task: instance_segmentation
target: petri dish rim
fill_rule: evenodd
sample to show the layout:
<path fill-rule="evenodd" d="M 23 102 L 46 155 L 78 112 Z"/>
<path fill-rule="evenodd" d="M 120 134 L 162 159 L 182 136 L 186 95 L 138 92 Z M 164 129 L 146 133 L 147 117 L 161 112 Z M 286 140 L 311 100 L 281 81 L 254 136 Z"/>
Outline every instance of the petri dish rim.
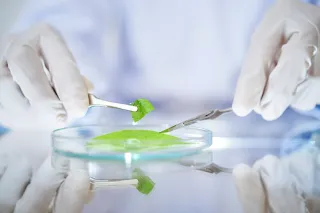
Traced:
<path fill-rule="evenodd" d="M 116 152 L 100 153 L 94 153 L 70 151 L 63 150 L 56 147 L 55 142 L 57 140 L 69 140 L 73 141 L 79 139 L 85 139 L 79 135 L 75 136 L 70 136 L 63 133 L 66 131 L 75 130 L 83 128 L 110 128 L 113 132 L 122 129 L 130 129 L 145 128 L 150 130 L 150 128 L 161 128 L 165 129 L 168 125 L 165 124 L 161 125 L 130 125 L 126 124 L 124 125 L 90 125 L 78 126 L 66 127 L 54 130 L 52 133 L 52 152 L 58 155 L 70 158 L 75 158 L 84 160 L 95 161 L 99 161 L 103 160 L 110 161 L 125 161 L 129 153 L 132 161 L 151 160 L 169 160 L 179 158 L 186 157 L 198 154 L 204 150 L 212 145 L 212 131 L 204 128 L 196 127 L 185 127 L 179 130 L 184 131 L 189 135 L 188 130 L 198 131 L 198 134 L 201 134 L 202 138 L 205 142 L 201 147 L 201 148 L 185 150 L 179 150 L 179 149 L 171 151 L 166 150 L 160 151 L 150 151 L 133 153 Z M 186 136 L 190 140 L 199 139 L 199 137 Z"/>

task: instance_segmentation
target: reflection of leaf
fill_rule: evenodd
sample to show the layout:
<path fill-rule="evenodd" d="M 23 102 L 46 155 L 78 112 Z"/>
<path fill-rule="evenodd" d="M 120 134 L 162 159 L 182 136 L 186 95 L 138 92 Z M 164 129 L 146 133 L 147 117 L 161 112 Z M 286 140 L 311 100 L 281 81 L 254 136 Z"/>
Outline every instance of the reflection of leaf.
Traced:
<path fill-rule="evenodd" d="M 138 191 L 142 193 L 147 195 L 148 194 L 153 190 L 155 184 L 151 179 L 150 177 L 146 176 L 142 170 L 138 168 L 137 168 L 133 170 L 132 176 L 133 178 L 138 180 L 138 185 L 136 187 Z"/>
<path fill-rule="evenodd" d="M 152 104 L 146 99 L 137 99 L 136 101 L 131 104 L 132 105 L 137 107 L 139 109 L 135 112 L 131 112 L 131 115 L 134 122 L 138 122 L 140 120 L 147 114 L 154 110 L 154 108 Z"/>
<path fill-rule="evenodd" d="M 186 146 L 191 144 L 187 142 L 184 142 L 179 138 L 171 135 L 160 133 L 156 131 L 146 130 L 123 130 L 121 131 L 114 132 L 107 134 L 101 135 L 94 138 L 89 142 L 88 141 L 87 147 L 102 150 L 116 151 L 123 152 L 129 152 L 133 151 L 137 152 L 142 151 L 153 151 L 168 148 L 180 146 Z"/>

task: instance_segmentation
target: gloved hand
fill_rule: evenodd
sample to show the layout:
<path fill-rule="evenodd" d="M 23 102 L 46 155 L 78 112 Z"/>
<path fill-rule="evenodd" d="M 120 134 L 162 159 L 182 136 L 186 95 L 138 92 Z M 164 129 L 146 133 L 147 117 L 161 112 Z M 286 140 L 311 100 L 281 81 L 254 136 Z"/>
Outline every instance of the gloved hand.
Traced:
<path fill-rule="evenodd" d="M 0 123 L 13 129 L 20 127 L 27 128 L 30 126 L 44 127 L 50 125 L 54 128 L 58 126 L 53 124 L 63 125 L 70 120 L 83 116 L 86 112 L 88 107 L 88 93 L 85 81 L 78 70 L 75 60 L 58 32 L 51 27 L 43 24 L 34 27 L 18 35 L 12 36 L 5 49 L 0 66 Z M 29 124 L 32 120 L 32 125 Z"/>
<path fill-rule="evenodd" d="M 69 172 L 52 168 L 50 153 L 50 133 L 41 131 L 37 132 L 26 131 L 24 132 L 12 132 L 0 138 L 0 213 L 46 213 L 50 212 L 57 213 L 80 213 L 83 207 L 88 198 L 89 186 L 89 176 L 85 169 L 82 169 L 85 165 L 80 162 L 74 161 L 63 162 L 68 164 L 70 168 Z M 76 149 L 79 147 L 71 147 Z"/>
<path fill-rule="evenodd" d="M 277 213 L 315 213 L 320 211 L 320 206 L 319 167 L 320 153 L 318 149 L 314 147 L 309 147 L 305 149 L 286 157 L 279 159 L 274 156 L 267 156 L 256 162 L 252 168 L 244 164 L 239 165 L 234 169 L 233 174 L 238 194 L 238 198 L 242 204 L 245 213 L 266 213 L 270 212 Z"/>
<path fill-rule="evenodd" d="M 233 105 L 233 109 L 236 114 L 240 116 L 244 116 L 248 114 L 253 110 L 261 115 L 265 120 L 274 120 L 281 116 L 286 109 L 290 106 L 299 110 L 310 110 L 320 103 L 320 72 L 319 55 L 318 51 L 320 39 L 319 31 L 320 23 L 320 8 L 303 2 L 299 0 L 277 0 L 275 4 L 265 15 L 262 21 L 252 36 L 248 53 L 245 59 L 236 89 Z"/>

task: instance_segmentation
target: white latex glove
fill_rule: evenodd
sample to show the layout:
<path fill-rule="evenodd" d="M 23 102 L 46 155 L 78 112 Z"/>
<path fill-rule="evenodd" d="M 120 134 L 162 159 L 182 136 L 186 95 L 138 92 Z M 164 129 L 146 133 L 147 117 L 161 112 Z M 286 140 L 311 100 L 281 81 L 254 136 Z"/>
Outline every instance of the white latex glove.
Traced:
<path fill-rule="evenodd" d="M 88 93 L 85 81 L 80 74 L 73 57 L 59 33 L 49 26 L 43 23 L 17 35 L 11 37 L 4 52 L 0 66 L 0 123 L 5 125 L 14 129 L 21 127 L 26 128 L 35 126 L 40 127 L 65 125 L 66 122 L 82 116 L 86 113 L 88 106 Z"/>
<path fill-rule="evenodd" d="M 267 156 L 256 162 L 252 168 L 246 165 L 241 164 L 236 167 L 233 172 L 239 199 L 242 204 L 245 213 L 315 213 L 320 211 L 320 189 L 319 184 L 320 178 L 319 173 L 320 157 L 318 148 L 310 147 L 279 160 L 276 156 Z"/>
<path fill-rule="evenodd" d="M 319 45 L 320 8 L 303 2 L 299 0 L 277 0 L 275 4 L 267 13 L 251 38 L 251 42 L 248 53 L 245 59 L 241 74 L 238 81 L 233 104 L 233 109 L 236 114 L 240 116 L 244 116 L 248 114 L 253 110 L 262 115 L 264 119 L 269 120 L 277 119 L 289 106 L 301 110 L 310 110 L 320 103 L 320 72 L 319 55 L 318 51 Z"/>
<path fill-rule="evenodd" d="M 83 171 L 84 164 L 74 161 L 70 162 L 70 168 L 73 168 L 69 172 L 55 169 L 52 167 L 50 154 L 50 134 L 47 132 L 35 132 L 28 131 L 24 132 L 18 132 L 10 133 L 0 138 L 0 213 L 46 213 L 50 212 L 59 213 L 80 213 L 83 207 L 88 198 L 89 186 L 89 176 L 85 169 Z"/>

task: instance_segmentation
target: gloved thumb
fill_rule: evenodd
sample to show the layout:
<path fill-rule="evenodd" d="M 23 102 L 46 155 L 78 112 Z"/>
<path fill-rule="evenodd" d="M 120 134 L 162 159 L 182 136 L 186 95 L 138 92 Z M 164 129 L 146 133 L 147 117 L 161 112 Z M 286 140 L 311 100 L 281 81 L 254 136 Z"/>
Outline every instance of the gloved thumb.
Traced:
<path fill-rule="evenodd" d="M 63 157 L 57 156 L 58 159 L 59 157 L 62 161 L 59 162 L 57 158 L 56 163 L 68 168 L 68 174 L 66 178 L 59 188 L 58 192 L 55 199 L 53 207 L 53 213 L 75 213 L 82 212 L 84 205 L 88 201 L 90 194 L 89 192 L 90 188 L 90 180 L 87 167 L 85 162 L 80 159 L 71 158 L 66 160 Z M 70 150 L 82 152 L 84 151 L 84 147 L 80 146 L 77 144 L 73 144 L 72 146 L 68 145 L 64 148 L 67 150 Z M 65 161 L 67 163 L 67 167 L 64 164 Z M 60 169 L 56 167 L 56 171 Z M 63 169 L 63 167 L 60 168 Z"/>
<path fill-rule="evenodd" d="M 310 213 L 315 213 L 320 212 L 320 199 L 319 197 L 311 196 L 306 198 L 307 202 L 306 200 L 307 203 L 307 207 Z"/>
<path fill-rule="evenodd" d="M 26 189 L 21 199 L 16 203 L 15 213 L 39 213 L 48 212 L 53 201 L 54 201 L 53 212 L 58 213 L 77 213 L 81 211 L 87 199 L 89 188 L 89 175 L 84 169 L 72 168 L 75 165 L 81 165 L 69 163 L 70 172 L 53 168 L 51 162 L 51 157 L 50 155 L 37 171 L 33 177 L 30 184 Z"/>
<path fill-rule="evenodd" d="M 90 93 L 93 91 L 94 87 L 91 81 L 90 81 L 84 76 L 82 76 L 83 78 L 88 91 Z"/>
<path fill-rule="evenodd" d="M 44 163 L 40 167 L 33 176 L 30 183 L 27 187 L 23 195 L 17 203 L 15 209 L 15 213 L 39 213 L 48 212 L 49 207 L 59 187 L 65 178 L 65 174 L 61 172 L 57 172 L 51 165 L 51 159 L 49 156 Z"/>
<path fill-rule="evenodd" d="M 86 87 L 88 93 L 91 93 L 92 92 L 94 88 L 93 84 L 89 79 L 82 75 L 82 78 Z M 81 109 L 86 112 L 85 113 L 81 112 L 82 113 L 78 112 L 80 113 L 75 112 L 70 116 L 68 121 L 69 123 L 73 121 L 75 119 L 81 118 L 83 116 L 87 113 L 87 109 Z M 76 109 L 75 111 L 77 111 Z M 72 113 L 72 110 L 71 111 Z"/>
<path fill-rule="evenodd" d="M 254 170 L 248 166 L 244 164 L 238 164 L 233 170 L 233 176 L 237 191 L 238 197 L 243 207 L 244 212 L 249 213 L 262 213 L 267 212 L 266 206 L 266 199 L 263 187 L 260 180 L 259 173 Z"/>
<path fill-rule="evenodd" d="M 55 213 L 76 213 L 81 212 L 89 196 L 89 186 L 90 186 L 88 173 L 82 170 L 74 170 L 69 173 L 68 176 L 61 186 L 59 190 L 54 204 L 53 211 Z"/>

